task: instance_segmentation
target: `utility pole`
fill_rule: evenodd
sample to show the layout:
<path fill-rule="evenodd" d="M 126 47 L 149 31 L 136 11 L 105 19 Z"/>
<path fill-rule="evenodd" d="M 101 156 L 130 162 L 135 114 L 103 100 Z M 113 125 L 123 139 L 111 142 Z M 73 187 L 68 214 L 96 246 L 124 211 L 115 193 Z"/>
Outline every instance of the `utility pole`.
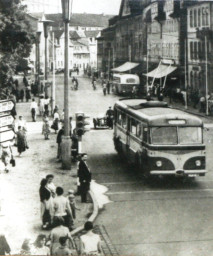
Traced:
<path fill-rule="evenodd" d="M 207 37 L 205 34 L 205 58 L 206 56 L 205 60 L 206 59 L 205 63 L 206 73 L 206 114 L 207 116 L 209 115 L 209 111 L 208 104 L 209 106 L 208 101 L 208 52 L 207 41 Z"/>
<path fill-rule="evenodd" d="M 52 69 L 53 67 L 52 73 L 53 71 L 52 76 L 53 76 L 52 83 L 52 94 L 51 92 L 52 96 L 52 115 L 55 107 L 55 42 L 54 42 L 55 40 L 54 31 L 52 31 L 52 63 L 53 61 Z"/>
<path fill-rule="evenodd" d="M 189 108 L 188 107 L 188 97 L 187 99 L 188 95 L 188 90 L 187 75 L 187 41 L 185 38 L 184 42 L 184 46 L 185 58 L 185 73 L 184 71 L 185 75 L 185 88 L 186 92 L 185 97 L 185 109 Z"/>

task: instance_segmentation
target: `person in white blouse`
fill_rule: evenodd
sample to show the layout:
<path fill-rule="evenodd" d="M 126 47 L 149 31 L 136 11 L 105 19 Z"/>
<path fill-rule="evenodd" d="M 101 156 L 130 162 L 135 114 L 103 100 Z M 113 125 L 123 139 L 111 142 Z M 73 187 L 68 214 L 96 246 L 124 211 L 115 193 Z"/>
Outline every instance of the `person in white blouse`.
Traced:
<path fill-rule="evenodd" d="M 32 99 L 31 106 L 30 106 L 32 117 L 32 121 L 35 122 L 36 122 L 36 117 L 38 106 L 36 101 L 35 103 L 35 99 Z"/>

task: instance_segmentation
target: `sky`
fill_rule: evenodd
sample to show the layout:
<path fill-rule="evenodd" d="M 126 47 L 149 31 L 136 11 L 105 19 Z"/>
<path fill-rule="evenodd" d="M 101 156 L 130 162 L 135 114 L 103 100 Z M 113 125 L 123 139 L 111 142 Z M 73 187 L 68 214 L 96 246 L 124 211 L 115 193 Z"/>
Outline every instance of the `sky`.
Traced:
<path fill-rule="evenodd" d="M 112 14 L 117 15 L 119 11 L 121 0 L 73 0 L 73 5 L 72 12 L 75 13 L 95 13 L 102 14 L 100 13 L 108 14 Z"/>

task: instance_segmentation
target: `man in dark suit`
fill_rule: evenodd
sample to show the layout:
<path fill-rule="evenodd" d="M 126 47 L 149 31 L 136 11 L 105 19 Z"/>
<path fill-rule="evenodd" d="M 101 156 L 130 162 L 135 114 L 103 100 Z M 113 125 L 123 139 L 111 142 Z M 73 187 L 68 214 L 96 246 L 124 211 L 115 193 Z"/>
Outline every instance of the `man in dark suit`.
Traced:
<path fill-rule="evenodd" d="M 79 163 L 78 170 L 78 175 L 80 186 L 81 201 L 82 203 L 86 203 L 87 201 L 87 192 L 89 191 L 90 187 L 91 177 L 91 173 L 88 167 L 86 162 L 87 158 L 87 154 L 82 154 L 81 159 Z"/>

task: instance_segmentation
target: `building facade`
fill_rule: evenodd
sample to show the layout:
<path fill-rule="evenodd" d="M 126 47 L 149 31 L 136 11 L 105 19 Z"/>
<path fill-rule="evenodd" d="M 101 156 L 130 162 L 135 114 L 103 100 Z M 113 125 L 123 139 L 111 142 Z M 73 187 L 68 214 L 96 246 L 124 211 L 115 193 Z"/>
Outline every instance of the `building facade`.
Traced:
<path fill-rule="evenodd" d="M 61 1 L 51 0 L 24 0 L 23 3 L 23 4 L 27 6 L 27 11 L 30 13 L 36 13 L 40 12 L 47 13 L 57 13 L 61 12 Z"/>

